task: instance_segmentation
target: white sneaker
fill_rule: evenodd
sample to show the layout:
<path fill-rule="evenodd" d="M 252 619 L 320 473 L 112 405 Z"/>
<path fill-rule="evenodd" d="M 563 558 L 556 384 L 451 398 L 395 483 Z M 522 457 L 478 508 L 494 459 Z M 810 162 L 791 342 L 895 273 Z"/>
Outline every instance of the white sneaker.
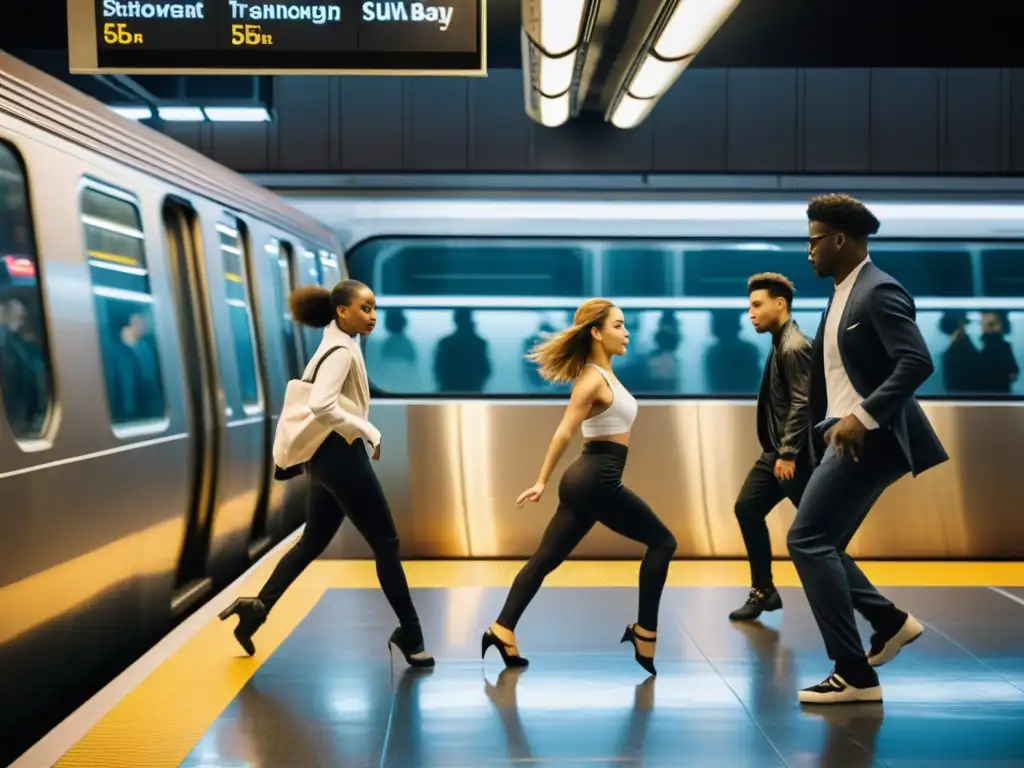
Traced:
<path fill-rule="evenodd" d="M 880 684 L 867 688 L 857 688 L 848 684 L 838 673 L 833 673 L 817 685 L 799 691 L 799 703 L 804 704 L 838 704 L 847 703 L 882 702 L 882 690 Z"/>
<path fill-rule="evenodd" d="M 903 647 L 912 643 L 924 633 L 924 626 L 912 615 L 908 614 L 906 619 L 901 627 L 892 637 L 885 639 L 876 634 L 872 636 L 871 647 L 868 657 L 868 664 L 873 667 L 880 667 L 895 658 Z"/>

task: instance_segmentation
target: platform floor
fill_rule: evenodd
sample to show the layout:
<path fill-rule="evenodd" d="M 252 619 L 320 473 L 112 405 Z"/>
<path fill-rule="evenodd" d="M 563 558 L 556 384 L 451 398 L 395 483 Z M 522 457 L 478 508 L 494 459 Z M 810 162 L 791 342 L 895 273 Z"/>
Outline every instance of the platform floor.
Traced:
<path fill-rule="evenodd" d="M 184 766 L 191 768 L 358 766 L 486 766 L 519 765 L 600 766 L 893 766 L 1024 766 L 1024 564 L 866 564 L 865 570 L 895 601 L 927 624 L 927 634 L 881 672 L 885 704 L 808 708 L 797 705 L 797 689 L 819 681 L 831 670 L 802 592 L 788 562 L 776 566 L 786 608 L 748 626 L 730 624 L 726 614 L 744 600 L 747 573 L 743 563 L 675 563 L 663 598 L 656 678 L 648 678 L 618 638 L 635 615 L 636 563 L 568 563 L 552 576 L 519 625 L 520 650 L 533 662 L 524 673 L 505 672 L 496 651 L 480 662 L 480 634 L 496 616 L 519 563 L 409 563 L 407 568 L 430 648 L 439 660 L 434 672 L 409 671 L 401 657 L 390 663 L 385 642 L 396 622 L 376 585 L 372 563 L 320 561 L 306 571 L 256 638 L 257 656 L 243 658 L 226 625 L 211 620 L 116 705 L 56 764 L 63 766 Z M 272 566 L 267 562 L 239 590 L 253 593 Z"/>

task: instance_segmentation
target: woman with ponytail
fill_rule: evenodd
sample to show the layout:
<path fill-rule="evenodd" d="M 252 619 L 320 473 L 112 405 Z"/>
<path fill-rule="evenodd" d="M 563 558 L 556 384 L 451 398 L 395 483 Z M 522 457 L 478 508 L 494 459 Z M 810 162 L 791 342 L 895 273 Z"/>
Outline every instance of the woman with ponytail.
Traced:
<path fill-rule="evenodd" d="M 331 430 L 306 465 L 308 488 L 306 527 L 300 540 L 281 560 L 256 598 L 241 598 L 220 615 L 222 620 L 238 614 L 235 637 L 250 656 L 256 651 L 251 639 L 281 596 L 307 566 L 323 552 L 347 515 L 372 549 L 380 585 L 400 623 L 389 638 L 389 646 L 397 646 L 410 666 L 433 667 L 434 659 L 425 652 L 422 632 L 399 554 L 399 540 L 389 507 L 369 460 L 368 444 L 376 461 L 380 456 L 381 434 L 368 420 L 369 390 L 365 366 L 357 336 L 371 334 L 376 324 L 376 298 L 368 286 L 355 280 L 343 280 L 330 291 L 317 287 L 301 287 L 288 297 L 293 318 L 302 325 L 325 329 L 321 343 L 307 366 L 302 379 L 311 382 L 309 408 L 315 419 Z"/>
<path fill-rule="evenodd" d="M 632 642 L 635 660 L 652 675 L 657 674 L 653 663 L 660 600 L 677 540 L 645 502 L 622 484 L 631 428 L 637 413 L 637 402 L 612 373 L 611 358 L 625 353 L 629 337 L 621 310 L 605 299 L 590 299 L 576 311 L 573 326 L 538 344 L 527 357 L 538 364 L 541 376 L 550 382 L 575 382 L 565 414 L 552 439 L 536 483 L 517 498 L 517 507 L 541 500 L 548 481 L 576 431 L 581 428 L 584 441 L 583 453 L 564 473 L 558 488 L 559 504 L 537 550 L 516 577 L 499 617 L 482 636 L 482 654 L 495 645 L 507 667 L 523 667 L 529 663 L 517 651 L 514 630 L 523 612 L 541 586 L 544 578 L 562 563 L 597 522 L 626 537 L 648 546 L 640 567 L 638 622 L 627 625 L 621 642 Z"/>

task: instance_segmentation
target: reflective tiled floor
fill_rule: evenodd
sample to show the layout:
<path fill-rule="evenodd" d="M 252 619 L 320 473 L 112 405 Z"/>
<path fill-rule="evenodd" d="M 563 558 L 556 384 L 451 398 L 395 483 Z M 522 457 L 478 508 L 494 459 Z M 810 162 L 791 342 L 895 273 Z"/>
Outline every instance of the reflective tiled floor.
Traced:
<path fill-rule="evenodd" d="M 927 624 L 928 632 L 881 672 L 886 704 L 799 708 L 796 691 L 823 678 L 830 669 L 801 590 L 783 589 L 785 609 L 752 626 L 732 625 L 725 615 L 745 597 L 737 588 L 668 588 L 663 598 L 656 678 L 647 678 L 619 637 L 635 611 L 635 590 L 618 588 L 543 588 L 519 626 L 518 639 L 532 665 L 524 672 L 505 671 L 495 651 L 479 662 L 480 634 L 497 613 L 506 589 L 468 588 L 414 590 L 430 647 L 439 659 L 434 672 L 410 671 L 399 657 L 390 665 L 385 642 L 395 622 L 379 591 L 332 589 L 251 679 L 182 763 L 187 767 L 442 766 L 556 765 L 732 766 L 1024 766 L 1024 605 L 986 588 L 891 588 L 885 592 Z"/>

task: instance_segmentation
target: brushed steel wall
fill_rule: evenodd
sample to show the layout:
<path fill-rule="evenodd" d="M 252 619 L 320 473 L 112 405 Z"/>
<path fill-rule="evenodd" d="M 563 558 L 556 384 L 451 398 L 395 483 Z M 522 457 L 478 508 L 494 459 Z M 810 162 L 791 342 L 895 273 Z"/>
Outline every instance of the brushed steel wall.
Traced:
<path fill-rule="evenodd" d="M 557 483 L 581 449 L 579 436 L 569 448 L 540 503 L 516 510 L 515 497 L 535 480 L 549 440 L 562 414 L 564 403 L 476 402 L 410 403 L 376 401 L 371 416 L 384 435 L 381 460 L 376 467 L 397 522 L 404 558 L 529 557 L 557 506 Z M 917 478 L 905 477 L 884 494 L 851 544 L 850 553 L 856 557 L 887 559 L 912 558 L 947 559 L 1024 557 L 1024 516 L 1020 515 L 1018 446 L 1024 433 L 1024 408 L 1018 406 L 931 402 L 922 404 L 951 456 L 949 462 Z M 673 531 L 679 542 L 677 557 L 744 558 L 746 551 L 732 510 L 738 491 L 759 450 L 754 429 L 754 402 L 642 403 L 632 438 L 624 482 L 643 497 Z M 638 558 L 644 549 L 598 526 L 580 543 L 573 558 Z M 774 553 L 786 558 L 785 535 L 796 511 L 786 500 L 768 517 Z M 353 528 L 347 525 L 328 551 L 328 556 L 367 557 L 371 553 Z"/>

